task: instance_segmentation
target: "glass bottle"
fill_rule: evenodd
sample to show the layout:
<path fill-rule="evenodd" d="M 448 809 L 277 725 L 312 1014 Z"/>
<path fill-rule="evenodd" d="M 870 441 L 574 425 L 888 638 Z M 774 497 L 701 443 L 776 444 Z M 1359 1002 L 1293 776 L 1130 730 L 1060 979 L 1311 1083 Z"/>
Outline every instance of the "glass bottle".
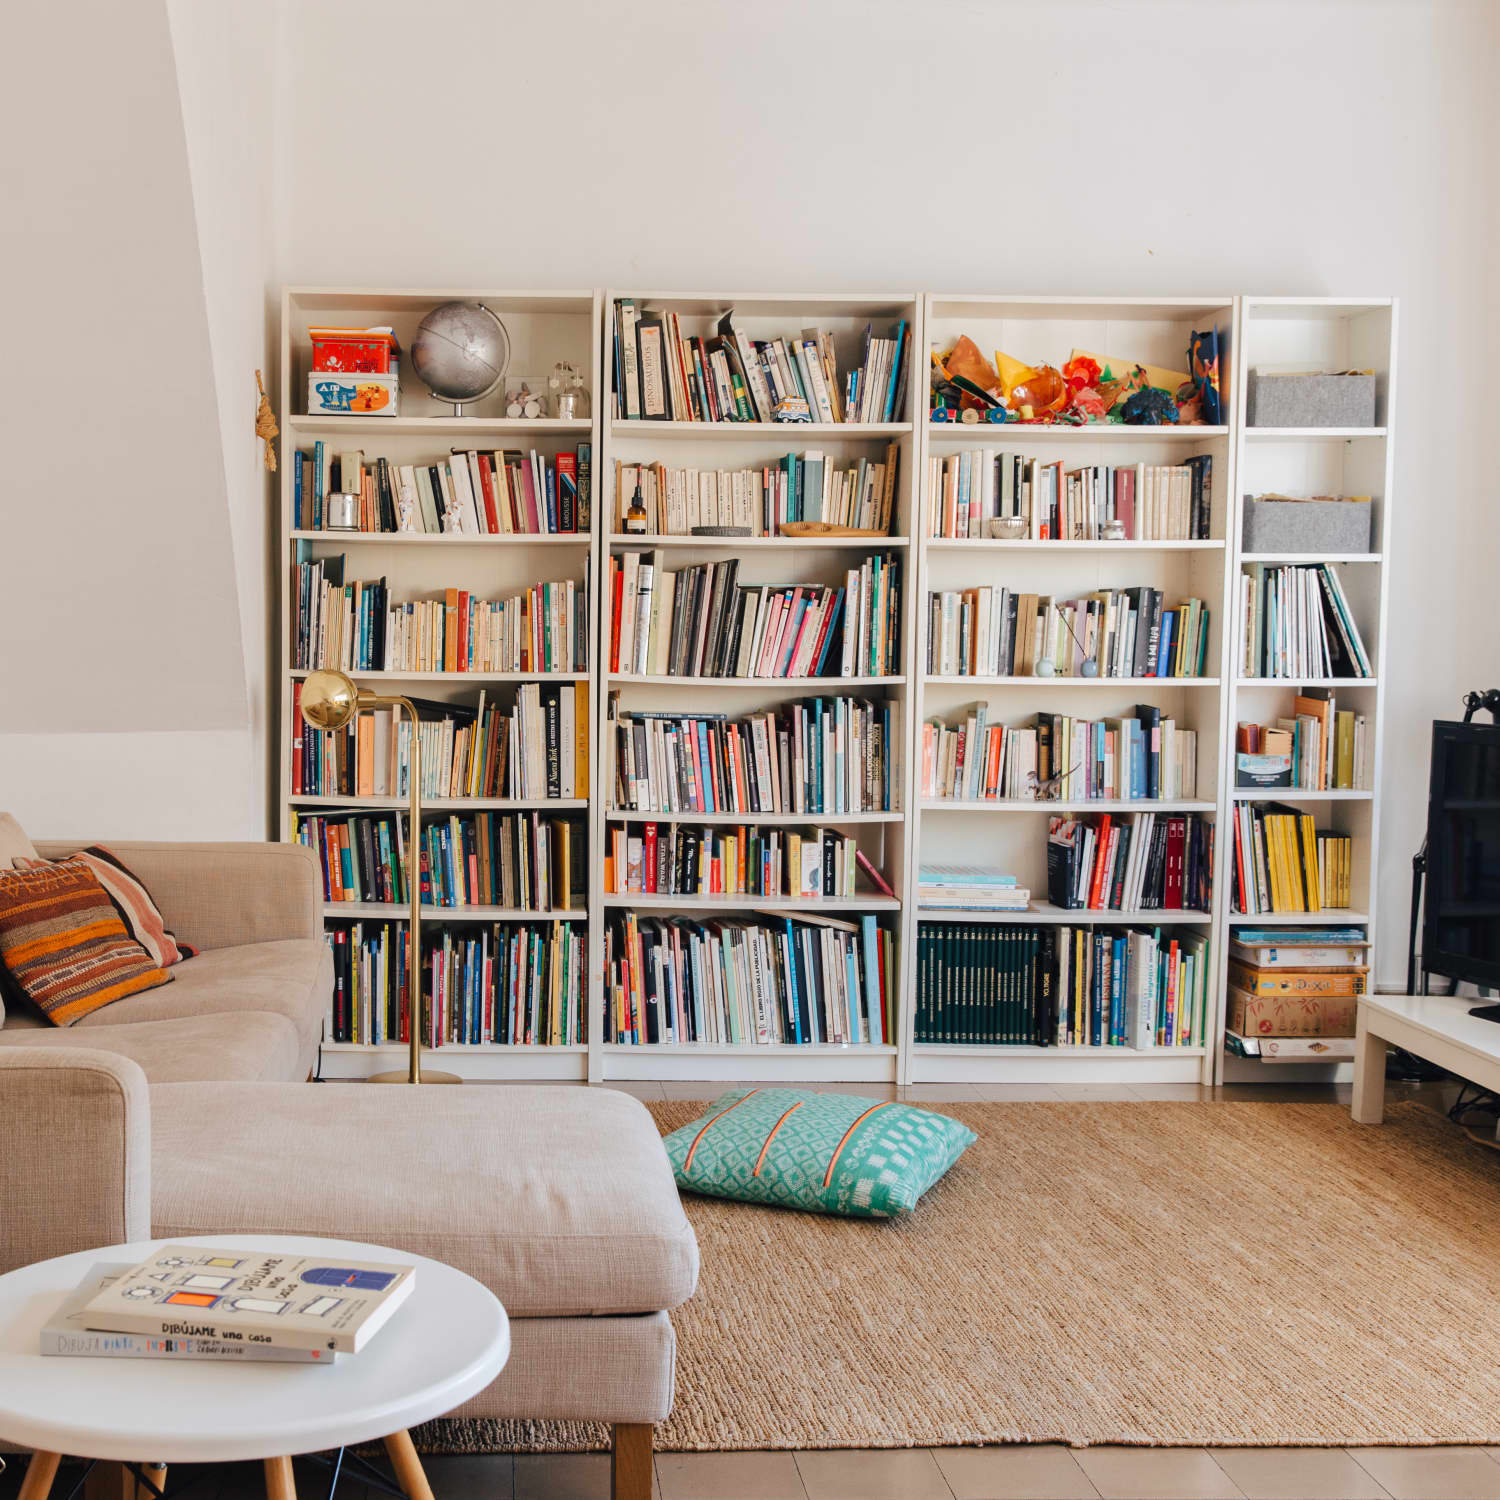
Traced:
<path fill-rule="evenodd" d="M 646 535 L 648 530 L 648 520 L 641 487 L 638 482 L 626 513 L 624 529 L 627 535 Z"/>

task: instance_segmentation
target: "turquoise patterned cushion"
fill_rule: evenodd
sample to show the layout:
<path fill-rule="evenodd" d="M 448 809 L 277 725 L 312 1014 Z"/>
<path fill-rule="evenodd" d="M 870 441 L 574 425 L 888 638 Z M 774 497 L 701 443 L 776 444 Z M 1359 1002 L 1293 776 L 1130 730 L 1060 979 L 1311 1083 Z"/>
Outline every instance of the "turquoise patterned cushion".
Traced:
<path fill-rule="evenodd" d="M 727 1092 L 700 1118 L 665 1138 L 678 1187 L 711 1196 L 848 1216 L 891 1217 L 912 1211 L 922 1194 L 942 1177 L 977 1136 L 956 1120 L 897 1102 L 885 1102 L 843 1094 L 783 1089 L 756 1089 Z"/>

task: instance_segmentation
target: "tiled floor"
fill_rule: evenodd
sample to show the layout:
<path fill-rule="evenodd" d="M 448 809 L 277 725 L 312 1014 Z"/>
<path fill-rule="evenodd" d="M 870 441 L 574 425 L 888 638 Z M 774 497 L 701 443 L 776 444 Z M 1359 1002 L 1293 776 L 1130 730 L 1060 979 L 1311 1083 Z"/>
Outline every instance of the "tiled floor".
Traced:
<path fill-rule="evenodd" d="M 1500 1448 L 1222 1449 L 1069 1448 L 1037 1445 L 1012 1447 L 685 1454 L 661 1453 L 656 1458 L 656 1500 L 1023 1500 L 1429 1500 L 1500 1500 Z M 427 1459 L 427 1471 L 437 1500 L 608 1500 L 609 1464 L 603 1455 L 502 1455 Z M 841 1091 L 924 1102 L 1059 1100 L 1348 1100 L 1347 1086 L 1240 1085 L 1211 1090 L 1192 1085 L 913 1085 L 839 1085 Z M 192 1478 L 191 1500 L 253 1500 L 263 1494 L 259 1465 L 174 1471 L 173 1484 Z M 729 1086 L 715 1082 L 611 1084 L 646 1100 L 712 1098 Z M 1391 1094 L 1403 1093 L 1443 1108 L 1452 1101 L 1449 1087 L 1393 1088 Z M 323 1496 L 327 1480 L 299 1462 L 299 1493 Z M 15 1459 L 0 1480 L 0 1500 L 14 1500 L 24 1464 Z M 339 1488 L 339 1500 L 379 1500 L 378 1492 L 347 1483 Z M 65 1497 L 78 1477 L 77 1469 L 61 1473 L 53 1493 Z"/>

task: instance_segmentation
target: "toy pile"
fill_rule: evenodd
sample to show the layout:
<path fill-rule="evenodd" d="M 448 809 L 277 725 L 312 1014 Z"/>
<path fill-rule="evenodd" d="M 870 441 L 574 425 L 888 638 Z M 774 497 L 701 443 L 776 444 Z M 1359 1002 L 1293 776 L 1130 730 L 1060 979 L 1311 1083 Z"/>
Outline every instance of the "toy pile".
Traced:
<path fill-rule="evenodd" d="M 1076 348 L 1060 370 L 1044 363 L 1032 367 L 997 350 L 992 364 L 968 335 L 961 335 L 946 356 L 932 350 L 930 420 L 935 423 L 1026 423 L 1046 425 L 1219 425 L 1222 421 L 1218 365 L 1218 329 L 1190 333 L 1187 357 L 1190 371 L 1181 374 L 1152 366 L 1108 359 Z"/>

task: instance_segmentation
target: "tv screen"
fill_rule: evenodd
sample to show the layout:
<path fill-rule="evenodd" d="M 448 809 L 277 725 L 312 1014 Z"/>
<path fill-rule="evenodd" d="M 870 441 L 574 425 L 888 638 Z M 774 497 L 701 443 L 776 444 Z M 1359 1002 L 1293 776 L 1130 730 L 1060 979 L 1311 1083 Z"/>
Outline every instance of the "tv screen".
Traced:
<path fill-rule="evenodd" d="M 1423 929 L 1423 969 L 1484 986 L 1500 986 L 1500 725 L 1436 721 L 1433 730 L 1429 808 L 1425 915 Z"/>

